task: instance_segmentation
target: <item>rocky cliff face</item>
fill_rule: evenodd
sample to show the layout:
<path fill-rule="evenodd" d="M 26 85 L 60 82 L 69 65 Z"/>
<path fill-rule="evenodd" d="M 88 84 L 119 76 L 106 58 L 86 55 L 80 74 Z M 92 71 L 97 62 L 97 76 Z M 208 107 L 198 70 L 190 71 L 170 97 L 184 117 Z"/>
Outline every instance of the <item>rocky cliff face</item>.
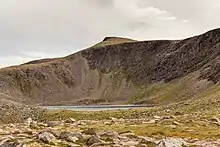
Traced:
<path fill-rule="evenodd" d="M 220 29 L 216 29 L 201 35 L 183 40 L 177 40 L 171 41 L 167 40 L 155 41 L 137 41 L 121 38 L 108 37 L 102 42 L 92 47 L 66 57 L 57 59 L 49 59 L 34 61 L 18 66 L 4 68 L 0 70 L 0 92 L 10 97 L 11 100 L 28 104 L 49 105 L 73 104 L 112 103 L 116 104 L 125 103 L 140 103 L 153 104 L 177 101 L 188 98 L 191 98 L 219 82 L 220 78 Z"/>

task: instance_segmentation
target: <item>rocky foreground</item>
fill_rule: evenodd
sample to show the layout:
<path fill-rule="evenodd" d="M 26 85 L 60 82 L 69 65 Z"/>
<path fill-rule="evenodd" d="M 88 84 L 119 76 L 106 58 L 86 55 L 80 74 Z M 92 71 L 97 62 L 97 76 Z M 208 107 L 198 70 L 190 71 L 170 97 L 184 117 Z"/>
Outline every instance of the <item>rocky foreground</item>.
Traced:
<path fill-rule="evenodd" d="M 150 137 L 145 134 L 139 135 L 133 131 L 132 127 L 136 127 L 140 130 L 144 127 L 152 127 L 152 125 L 159 125 L 165 121 L 172 124 L 168 125 L 174 129 L 180 125 L 182 125 L 179 122 L 173 121 L 176 117 L 176 116 L 165 117 L 155 116 L 150 119 L 123 119 L 111 118 L 108 120 L 76 120 L 72 118 L 69 118 L 65 120 L 56 121 L 38 122 L 31 119 L 33 118 L 29 118 L 22 123 L 6 124 L 0 126 L 0 147 L 45 147 L 49 146 L 66 147 L 79 147 L 83 146 L 98 147 L 161 147 L 190 147 L 194 146 L 205 147 L 220 147 L 220 140 L 214 139 L 204 140 L 202 141 L 198 139 L 194 138 L 166 137 Z M 121 130 L 119 129 L 121 126 Z"/>
<path fill-rule="evenodd" d="M 102 111 L 84 111 L 56 110 L 45 110 L 31 107 L 5 100 L 0 101 L 0 147 L 45 147 L 49 146 L 60 147 L 78 147 L 82 146 L 103 147 L 172 147 L 220 147 L 220 103 L 218 99 L 209 99 L 205 98 L 201 100 L 180 102 L 176 104 L 157 107 L 138 109 Z"/>

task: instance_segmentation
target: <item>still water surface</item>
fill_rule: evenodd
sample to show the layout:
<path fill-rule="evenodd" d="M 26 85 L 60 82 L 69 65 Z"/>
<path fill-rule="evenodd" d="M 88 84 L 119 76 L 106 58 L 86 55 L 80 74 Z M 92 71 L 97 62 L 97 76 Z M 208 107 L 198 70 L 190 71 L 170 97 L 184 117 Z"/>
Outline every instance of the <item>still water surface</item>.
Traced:
<path fill-rule="evenodd" d="M 58 109 L 59 110 L 68 110 L 83 111 L 96 111 L 111 110 L 123 110 L 130 109 L 143 108 L 147 108 L 147 106 L 139 105 L 95 105 L 91 106 L 42 106 L 41 108 L 56 110 Z"/>

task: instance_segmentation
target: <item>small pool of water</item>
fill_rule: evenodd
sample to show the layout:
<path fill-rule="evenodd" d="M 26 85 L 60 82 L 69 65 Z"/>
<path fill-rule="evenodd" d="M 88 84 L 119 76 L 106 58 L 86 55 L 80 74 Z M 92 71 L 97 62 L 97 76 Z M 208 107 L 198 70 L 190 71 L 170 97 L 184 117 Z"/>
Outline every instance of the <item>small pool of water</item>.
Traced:
<path fill-rule="evenodd" d="M 146 108 L 149 106 L 137 105 L 92 105 L 94 106 L 90 105 L 92 106 L 41 106 L 41 108 L 43 108 L 53 110 L 68 110 L 83 111 L 96 111 L 111 110 L 122 110 L 129 109 L 142 108 Z"/>

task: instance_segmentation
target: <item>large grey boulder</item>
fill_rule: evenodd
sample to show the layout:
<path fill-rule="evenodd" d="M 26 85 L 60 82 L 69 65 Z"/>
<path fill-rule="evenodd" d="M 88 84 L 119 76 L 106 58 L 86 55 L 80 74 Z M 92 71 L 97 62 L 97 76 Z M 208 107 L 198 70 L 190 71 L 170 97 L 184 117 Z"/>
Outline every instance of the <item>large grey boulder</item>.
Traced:
<path fill-rule="evenodd" d="M 159 141 L 159 143 L 155 146 L 158 147 L 188 147 L 189 146 L 187 142 L 180 138 L 173 138 L 169 137 L 164 139 L 163 139 Z"/>
<path fill-rule="evenodd" d="M 61 132 L 60 135 L 60 139 L 61 139 L 71 142 L 75 142 L 79 140 L 83 140 L 83 137 L 81 133 L 75 133 L 64 131 L 65 132 Z"/>
<path fill-rule="evenodd" d="M 52 133 L 48 132 L 43 132 L 38 134 L 38 139 L 44 142 L 45 143 L 49 144 L 53 144 L 55 139 L 55 137 Z"/>

